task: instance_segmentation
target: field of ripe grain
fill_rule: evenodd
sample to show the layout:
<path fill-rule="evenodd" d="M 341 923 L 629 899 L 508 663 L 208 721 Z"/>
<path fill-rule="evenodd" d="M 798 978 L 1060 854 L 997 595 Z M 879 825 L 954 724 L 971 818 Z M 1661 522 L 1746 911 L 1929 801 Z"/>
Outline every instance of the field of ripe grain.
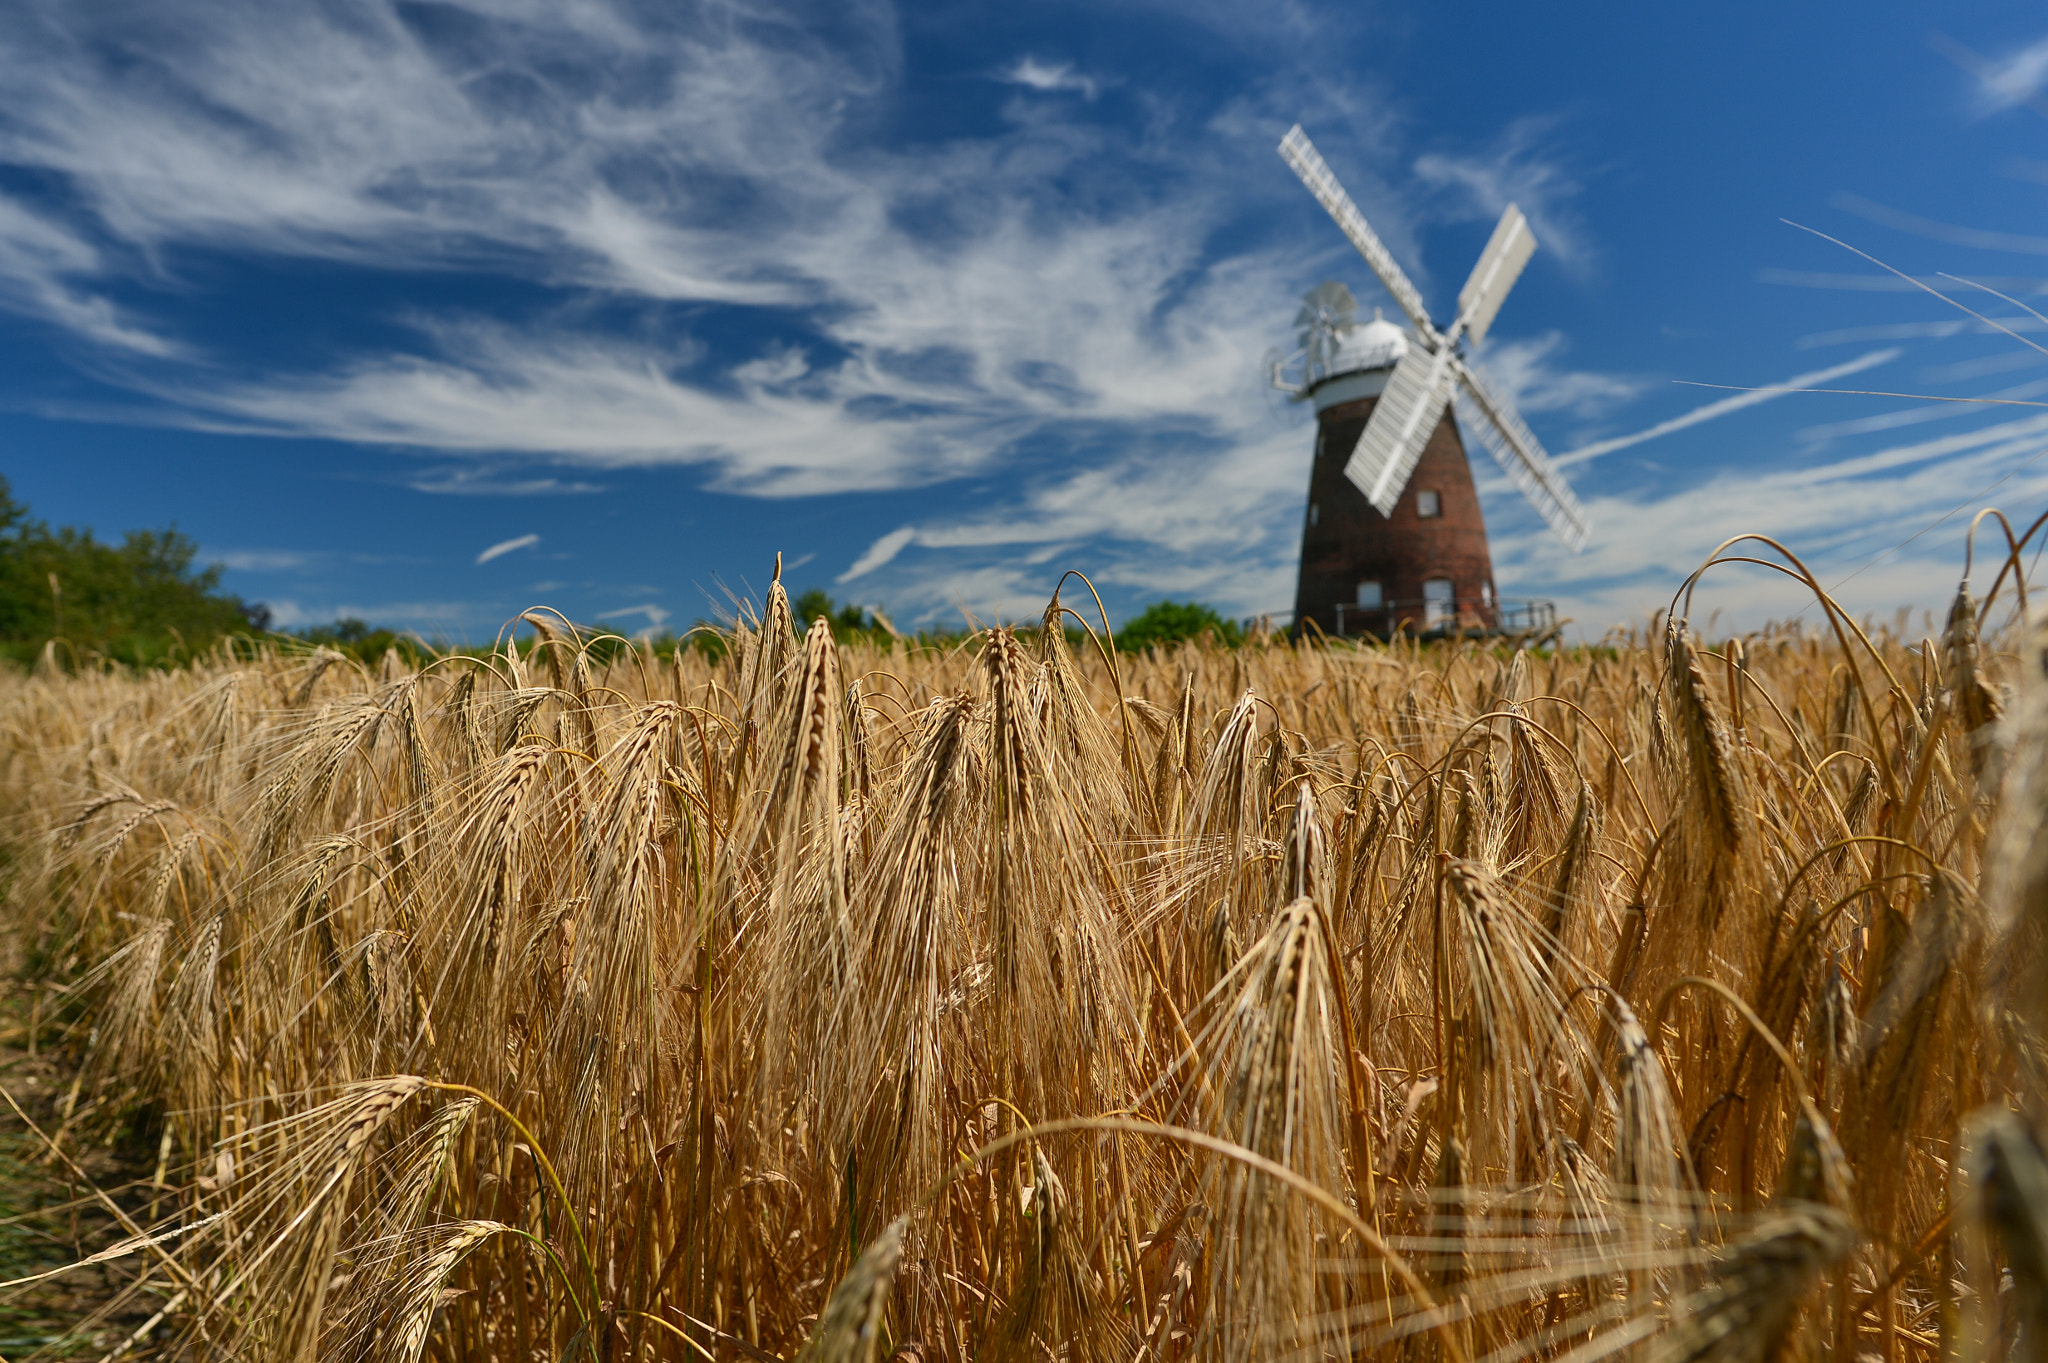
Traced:
<path fill-rule="evenodd" d="M 2024 641 L 2008 581 L 1929 640 L 1863 630 L 1817 603 L 1812 626 L 1708 643 L 1684 626 L 1538 655 L 1486 643 L 1200 647 L 1123 657 L 1065 629 L 988 630 L 949 650 L 847 645 L 793 617 L 778 587 L 720 657 L 596 649 L 557 621 L 494 655 L 365 668 L 328 653 L 249 651 L 181 671 L 0 678 L 0 795 L 16 860 L 4 914 L 21 950 L 64 983 L 78 1079 L 51 1138 L 78 1147 L 140 1115 L 163 1132 L 163 1193 L 128 1253 L 162 1323 L 138 1343 L 218 1359 L 1277 1359 L 1466 1363 L 2045 1356 L 2042 929 L 2048 915 L 2048 693 L 2040 638 Z"/>

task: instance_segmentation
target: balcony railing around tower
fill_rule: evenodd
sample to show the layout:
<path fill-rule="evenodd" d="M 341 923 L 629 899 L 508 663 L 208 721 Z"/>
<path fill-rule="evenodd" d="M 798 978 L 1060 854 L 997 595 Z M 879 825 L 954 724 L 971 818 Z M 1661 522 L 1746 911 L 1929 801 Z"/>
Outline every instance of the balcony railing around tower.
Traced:
<path fill-rule="evenodd" d="M 1556 627 L 1556 606 L 1549 600 L 1501 600 L 1491 603 L 1471 598 L 1387 600 L 1376 606 L 1336 603 L 1333 634 L 1340 637 L 1359 636 L 1388 637 L 1398 631 L 1413 636 L 1438 636 L 1464 634 L 1540 635 Z"/>

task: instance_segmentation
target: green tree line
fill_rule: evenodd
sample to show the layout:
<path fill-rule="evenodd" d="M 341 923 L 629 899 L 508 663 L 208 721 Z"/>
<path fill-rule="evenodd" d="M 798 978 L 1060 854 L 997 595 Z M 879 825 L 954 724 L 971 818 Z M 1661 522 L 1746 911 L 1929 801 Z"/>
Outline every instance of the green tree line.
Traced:
<path fill-rule="evenodd" d="M 219 589 L 220 567 L 197 567 L 197 545 L 175 529 L 129 531 L 117 545 L 101 542 L 90 529 L 52 527 L 15 499 L 6 480 L 0 477 L 0 656 L 32 663 L 54 639 L 69 663 L 102 657 L 141 667 L 190 657 L 230 633 L 264 631 L 269 625 L 268 611 Z"/>

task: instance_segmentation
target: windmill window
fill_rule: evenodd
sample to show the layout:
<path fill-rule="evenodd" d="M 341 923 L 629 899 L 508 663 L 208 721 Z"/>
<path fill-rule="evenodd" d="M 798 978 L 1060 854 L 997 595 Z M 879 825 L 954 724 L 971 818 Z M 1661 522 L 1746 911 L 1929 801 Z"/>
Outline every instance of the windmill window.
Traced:
<path fill-rule="evenodd" d="M 1418 515 L 1423 518 L 1434 518 L 1441 516 L 1441 505 L 1439 493 L 1434 490 L 1420 490 L 1417 497 L 1417 505 Z"/>
<path fill-rule="evenodd" d="M 1311 527 L 1316 527 L 1319 523 L 1319 504 L 1312 502 L 1309 508 L 1308 522 Z"/>
<path fill-rule="evenodd" d="M 1492 583 L 1488 581 L 1481 584 L 1481 591 L 1482 603 L 1489 608 L 1494 605 L 1494 593 Z"/>
<path fill-rule="evenodd" d="M 1364 609 L 1380 609 L 1383 605 L 1382 584 L 1378 581 L 1361 581 L 1357 587 L 1357 605 Z"/>

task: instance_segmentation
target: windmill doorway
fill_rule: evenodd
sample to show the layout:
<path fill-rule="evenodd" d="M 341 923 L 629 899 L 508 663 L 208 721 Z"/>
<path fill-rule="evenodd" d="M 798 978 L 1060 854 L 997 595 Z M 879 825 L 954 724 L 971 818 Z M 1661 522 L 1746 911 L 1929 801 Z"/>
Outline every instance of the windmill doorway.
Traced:
<path fill-rule="evenodd" d="M 1453 581 L 1447 578 L 1430 578 L 1423 581 L 1424 624 L 1427 630 L 1447 629 L 1454 623 L 1456 612 L 1455 591 Z"/>

